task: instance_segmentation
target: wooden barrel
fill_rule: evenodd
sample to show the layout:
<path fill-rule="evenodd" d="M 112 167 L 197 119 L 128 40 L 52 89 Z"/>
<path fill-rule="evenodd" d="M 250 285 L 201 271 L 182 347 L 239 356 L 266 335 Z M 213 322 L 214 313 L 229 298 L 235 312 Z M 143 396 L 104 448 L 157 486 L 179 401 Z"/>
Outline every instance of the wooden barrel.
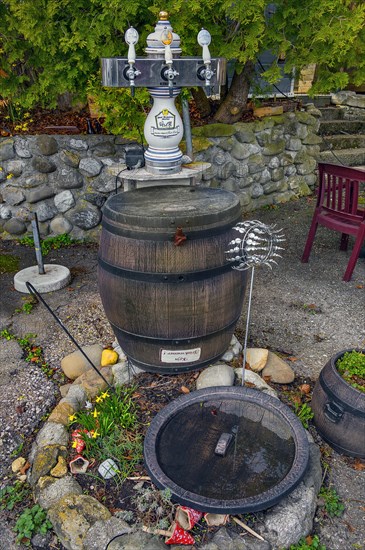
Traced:
<path fill-rule="evenodd" d="M 133 364 L 149 372 L 178 373 L 201 368 L 217 360 L 227 350 L 242 308 L 246 283 L 245 273 L 234 270 L 224 257 L 228 244 L 238 233 L 231 228 L 240 220 L 241 210 L 238 198 L 232 192 L 216 189 L 176 186 L 144 188 L 110 197 L 104 206 L 98 265 L 99 290 L 105 312 L 120 345 Z"/>
<path fill-rule="evenodd" d="M 348 384 L 337 371 L 336 362 L 346 351 L 352 351 L 352 349 L 342 351 L 331 358 L 322 370 L 314 388 L 311 405 L 314 415 L 314 422 L 319 433 L 334 449 L 340 453 L 356 457 L 365 458 L 365 394 Z M 365 350 L 356 350 L 364 353 Z"/>

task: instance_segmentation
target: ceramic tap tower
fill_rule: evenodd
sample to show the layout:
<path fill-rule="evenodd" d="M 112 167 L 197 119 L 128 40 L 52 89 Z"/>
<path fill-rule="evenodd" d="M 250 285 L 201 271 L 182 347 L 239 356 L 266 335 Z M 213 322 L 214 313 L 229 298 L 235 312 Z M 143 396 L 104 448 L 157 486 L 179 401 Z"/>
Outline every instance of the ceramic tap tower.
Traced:
<path fill-rule="evenodd" d="M 147 38 L 147 47 L 145 51 L 148 58 L 159 59 L 166 62 L 166 68 L 161 69 L 161 78 L 164 84 L 163 86 L 147 88 L 153 99 L 153 106 L 145 122 L 144 133 L 148 148 L 145 154 L 146 169 L 152 173 L 165 174 L 172 174 L 179 171 L 183 154 L 179 148 L 183 135 L 183 123 L 175 104 L 175 99 L 182 89 L 176 85 L 176 77 L 180 75 L 173 66 L 175 58 L 180 57 L 181 52 L 179 35 L 175 34 L 168 19 L 168 13 L 163 11 L 159 15 L 159 19 L 153 32 Z"/>
<path fill-rule="evenodd" d="M 197 39 L 202 49 L 202 57 L 181 57 L 180 37 L 173 30 L 168 18 L 168 12 L 161 11 L 155 29 L 147 38 L 146 57 L 136 57 L 135 47 L 139 38 L 137 30 L 131 27 L 125 32 L 125 40 L 129 47 L 127 58 L 102 58 L 102 84 L 107 87 L 130 87 L 132 96 L 136 87 L 147 87 L 153 99 L 153 106 L 145 122 L 144 133 L 148 148 L 144 155 L 146 168 L 149 173 L 162 176 L 180 173 L 181 169 L 182 153 L 179 146 L 184 134 L 183 122 L 175 105 L 175 99 L 179 94 L 183 86 L 203 86 L 208 96 L 219 93 L 221 84 L 225 84 L 226 63 L 224 58 L 211 58 L 209 48 L 211 38 L 209 32 L 203 28 L 199 33 Z"/>

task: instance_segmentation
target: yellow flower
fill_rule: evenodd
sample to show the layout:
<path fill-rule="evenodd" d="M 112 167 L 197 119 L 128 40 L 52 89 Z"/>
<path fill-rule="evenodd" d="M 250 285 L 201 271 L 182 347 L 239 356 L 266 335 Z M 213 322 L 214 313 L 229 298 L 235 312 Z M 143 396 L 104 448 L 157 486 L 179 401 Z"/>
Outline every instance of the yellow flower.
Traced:
<path fill-rule="evenodd" d="M 103 401 L 103 397 L 101 396 L 97 396 L 96 398 L 96 402 L 99 403 Z"/>
<path fill-rule="evenodd" d="M 105 393 L 104 391 L 101 395 L 102 398 L 104 399 L 108 397 L 109 397 L 109 395 L 107 391 Z"/>
<path fill-rule="evenodd" d="M 76 420 L 76 414 L 71 414 L 73 415 L 69 415 L 69 418 L 68 416 L 70 422 L 72 422 Z"/>
<path fill-rule="evenodd" d="M 92 438 L 97 438 L 100 434 L 96 431 L 98 430 L 96 430 L 92 432 Z"/>
<path fill-rule="evenodd" d="M 77 441 L 73 441 L 72 444 L 72 448 L 76 448 L 77 444 Z"/>
<path fill-rule="evenodd" d="M 10 172 L 7 176 L 7 179 L 11 179 L 13 176 L 12 172 L 11 174 Z"/>
<path fill-rule="evenodd" d="M 92 416 L 95 418 L 98 418 L 96 417 L 100 414 L 96 409 L 92 412 Z"/>

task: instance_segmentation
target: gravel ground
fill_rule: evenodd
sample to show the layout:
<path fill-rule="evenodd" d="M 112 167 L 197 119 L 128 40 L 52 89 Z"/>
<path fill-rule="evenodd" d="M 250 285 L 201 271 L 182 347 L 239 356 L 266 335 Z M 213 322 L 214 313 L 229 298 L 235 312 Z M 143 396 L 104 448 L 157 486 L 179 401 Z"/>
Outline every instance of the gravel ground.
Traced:
<path fill-rule="evenodd" d="M 300 260 L 314 207 L 314 200 L 302 199 L 276 208 L 263 209 L 250 216 L 266 223 L 276 223 L 278 228 L 282 228 L 287 239 L 283 256 L 272 271 L 264 267 L 255 270 L 251 316 L 249 328 L 249 344 L 279 352 L 294 359 L 291 364 L 296 374 L 315 380 L 327 360 L 336 352 L 346 348 L 365 347 L 365 259 L 359 259 L 351 282 L 345 283 L 342 279 L 350 253 L 338 251 L 339 234 L 319 228 L 309 263 L 301 265 Z M 50 411 L 59 396 L 57 380 L 49 380 L 39 369 L 24 360 L 21 349 L 14 340 L 6 341 L 1 340 L 0 359 L 0 476 L 5 480 L 12 460 L 11 453 L 21 445 L 23 438 L 34 433 L 43 415 Z M 69 287 L 43 297 L 81 345 L 96 343 L 109 344 L 114 338 L 102 308 L 97 288 L 96 272 L 97 260 L 97 246 L 78 246 L 50 252 L 46 263 L 57 263 L 69 267 L 73 277 Z M 0 330 L 6 328 L 19 337 L 32 332 L 37 334 L 36 342 L 43 348 L 46 361 L 57 368 L 63 356 L 75 350 L 74 346 L 43 306 L 37 303 L 30 315 L 15 312 L 24 302 L 25 296 L 13 290 L 13 273 L 4 273 L 0 278 L 2 293 L 0 317 Z M 327 522 L 322 534 L 328 550 L 359 548 L 365 547 L 365 526 L 359 502 L 364 502 L 365 472 L 353 472 L 342 457 L 334 453 L 333 481 L 339 493 L 346 501 L 346 520 Z M 13 242 L 3 241 L 0 245 L 4 253 L 13 254 L 20 258 L 19 270 L 35 264 L 34 252 Z M 247 301 L 236 333 L 243 344 Z M 10 543 L 4 541 L 5 525 L 3 531 L 0 517 L 0 549 L 11 549 Z"/>

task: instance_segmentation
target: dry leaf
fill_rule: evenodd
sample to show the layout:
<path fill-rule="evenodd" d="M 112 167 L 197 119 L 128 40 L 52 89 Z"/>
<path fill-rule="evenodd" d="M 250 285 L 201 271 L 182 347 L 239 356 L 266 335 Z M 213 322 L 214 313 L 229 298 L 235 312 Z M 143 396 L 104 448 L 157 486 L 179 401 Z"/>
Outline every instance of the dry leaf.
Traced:
<path fill-rule="evenodd" d="M 269 375 L 265 375 L 264 377 L 263 375 L 263 380 L 268 383 L 270 382 L 272 377 Z"/>
<path fill-rule="evenodd" d="M 294 356 L 290 356 L 289 358 L 288 356 L 288 360 L 292 362 L 294 362 L 298 360 L 298 358 Z"/>
<path fill-rule="evenodd" d="M 180 391 L 185 394 L 191 393 L 190 392 L 190 390 L 185 386 L 181 386 Z"/>
<path fill-rule="evenodd" d="M 311 388 L 309 384 L 303 384 L 299 386 L 299 390 L 304 394 L 309 394 L 311 390 Z"/>
<path fill-rule="evenodd" d="M 357 287 L 356 288 L 360 289 L 364 288 L 364 285 L 360 284 L 355 286 Z"/>
<path fill-rule="evenodd" d="M 30 467 L 31 466 L 29 462 L 27 461 L 23 467 L 19 470 L 19 473 L 23 476 Z"/>
<path fill-rule="evenodd" d="M 356 459 L 354 465 L 354 469 L 360 471 L 361 471 L 365 470 L 365 463 L 359 459 Z"/>

